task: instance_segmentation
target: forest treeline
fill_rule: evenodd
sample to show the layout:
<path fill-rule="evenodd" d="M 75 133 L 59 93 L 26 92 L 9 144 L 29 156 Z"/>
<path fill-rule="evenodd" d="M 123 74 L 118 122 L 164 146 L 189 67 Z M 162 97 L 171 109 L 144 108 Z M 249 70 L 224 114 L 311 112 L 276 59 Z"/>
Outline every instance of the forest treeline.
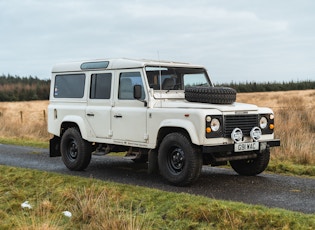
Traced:
<path fill-rule="evenodd" d="M 49 98 L 50 80 L 42 80 L 36 77 L 30 76 L 26 77 L 13 76 L 9 74 L 7 75 L 0 75 L 0 101 L 20 101 L 43 100 L 48 100 Z M 280 82 L 272 82 L 260 83 L 252 82 L 238 83 L 216 84 L 216 86 L 224 86 L 233 88 L 237 90 L 237 92 L 258 92 L 279 91 L 298 90 L 315 89 L 315 81 L 307 80 L 309 81 L 305 81 L 293 82 L 294 81 L 278 83 Z"/>
<path fill-rule="evenodd" d="M 9 75 L 0 75 L 0 101 L 20 101 L 43 100 L 49 100 L 49 94 L 50 80 L 42 80 L 32 76 L 26 77 L 13 76 L 8 74 Z"/>
<path fill-rule="evenodd" d="M 233 88 L 238 92 L 244 92 L 242 93 L 251 92 L 260 92 L 281 91 L 298 90 L 315 89 L 315 81 L 307 80 L 308 81 L 304 81 L 294 82 L 294 81 L 278 83 L 280 82 L 271 82 L 259 83 L 253 82 L 237 83 L 233 83 L 235 82 L 224 84 L 219 84 L 215 86 L 224 86 Z"/>

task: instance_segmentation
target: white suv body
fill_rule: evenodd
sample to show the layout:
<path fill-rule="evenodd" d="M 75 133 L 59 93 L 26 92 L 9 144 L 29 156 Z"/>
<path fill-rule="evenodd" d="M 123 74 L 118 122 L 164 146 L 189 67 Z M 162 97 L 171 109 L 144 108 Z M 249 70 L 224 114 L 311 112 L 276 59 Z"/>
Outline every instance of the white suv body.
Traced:
<path fill-rule="evenodd" d="M 234 170 L 240 174 L 253 175 L 260 173 L 267 167 L 269 160 L 269 147 L 280 146 L 280 141 L 274 138 L 274 118 L 273 111 L 268 108 L 261 108 L 254 105 L 233 102 L 233 91 L 218 91 L 224 102 L 217 104 L 211 103 L 211 97 L 218 97 L 206 70 L 202 66 L 180 63 L 160 61 L 121 59 L 106 59 L 59 64 L 54 66 L 52 72 L 50 98 L 50 103 L 48 107 L 48 131 L 55 136 L 50 142 L 50 156 L 62 156 L 64 162 L 70 170 L 84 170 L 90 162 L 92 152 L 103 152 L 104 154 L 115 151 L 127 151 L 128 156 L 134 156 L 135 161 L 140 160 L 149 161 L 149 171 L 155 171 L 158 167 L 161 174 L 171 183 L 177 185 L 188 185 L 198 178 L 203 164 L 219 165 L 225 164 L 229 161 Z M 210 98 L 209 104 L 199 98 Z M 193 94 L 192 98 L 187 97 L 189 89 Z M 225 102 L 226 94 L 230 99 Z"/>

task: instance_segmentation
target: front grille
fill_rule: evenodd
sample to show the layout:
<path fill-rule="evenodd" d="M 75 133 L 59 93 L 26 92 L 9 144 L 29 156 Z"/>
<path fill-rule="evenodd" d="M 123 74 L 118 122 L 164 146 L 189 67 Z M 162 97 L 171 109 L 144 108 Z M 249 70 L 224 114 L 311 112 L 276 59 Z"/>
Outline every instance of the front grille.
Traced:
<path fill-rule="evenodd" d="M 244 136 L 249 136 L 252 128 L 258 125 L 258 115 L 250 115 L 247 114 L 243 115 L 230 115 L 224 116 L 224 136 L 226 137 L 230 137 L 231 134 L 234 128 L 240 128 L 242 131 Z"/>

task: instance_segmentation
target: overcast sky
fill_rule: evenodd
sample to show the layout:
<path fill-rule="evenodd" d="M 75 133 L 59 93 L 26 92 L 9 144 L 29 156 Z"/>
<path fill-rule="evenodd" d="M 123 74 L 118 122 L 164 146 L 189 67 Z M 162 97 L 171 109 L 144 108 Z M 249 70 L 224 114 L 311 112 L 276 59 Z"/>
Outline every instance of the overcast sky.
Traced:
<path fill-rule="evenodd" d="M 274 81 L 282 81 L 315 80 L 315 1 L 311 0 L 169 0 L 58 0 L 51 1 L 44 0 L 0 0 L 0 74 L 8 74 L 22 76 L 36 76 L 42 79 L 50 78 L 51 67 L 56 63 L 90 59 L 127 57 L 179 61 L 205 65 L 214 82 L 221 83 L 253 81 L 259 82 Z"/>

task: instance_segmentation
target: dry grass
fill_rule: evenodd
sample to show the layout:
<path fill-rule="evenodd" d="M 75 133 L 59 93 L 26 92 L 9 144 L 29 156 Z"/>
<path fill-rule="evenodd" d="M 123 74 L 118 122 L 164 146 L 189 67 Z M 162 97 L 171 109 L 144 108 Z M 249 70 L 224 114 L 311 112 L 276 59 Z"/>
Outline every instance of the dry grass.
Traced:
<path fill-rule="evenodd" d="M 314 148 L 315 144 L 315 115 L 314 111 L 315 107 L 315 90 L 305 90 L 301 91 L 274 92 L 264 93 L 255 93 L 239 94 L 237 100 L 243 102 L 256 104 L 260 106 L 271 107 L 275 113 L 275 132 L 276 138 L 281 138 L 281 147 L 275 148 L 272 151 L 273 160 L 284 161 L 290 160 L 289 161 L 296 164 L 309 165 L 315 165 L 315 152 Z"/>
<path fill-rule="evenodd" d="M 50 136 L 47 131 L 47 111 L 48 101 L 32 101 L 28 102 L 0 102 L 0 137 L 20 138 L 25 139 L 34 139 L 44 141 L 49 140 Z"/>
<path fill-rule="evenodd" d="M 276 137 L 281 139 L 281 147 L 274 148 L 272 151 L 273 160 L 280 160 L 278 161 L 288 160 L 293 163 L 308 165 L 315 165 L 315 153 L 314 149 L 315 143 L 315 90 L 305 90 L 301 91 L 272 92 L 262 93 L 239 93 L 236 101 L 255 104 L 259 106 L 270 107 L 275 111 Z M 34 101 L 30 102 L 0 102 L 0 137 L 18 138 L 25 139 L 34 139 L 44 141 L 48 141 L 50 136 L 47 132 L 47 111 L 48 101 Z"/>
<path fill-rule="evenodd" d="M 106 189 L 93 186 L 88 188 L 84 187 L 80 191 L 73 192 L 73 189 L 66 191 L 65 196 L 67 199 L 75 204 L 70 209 L 74 216 L 71 221 L 82 223 L 82 229 L 124 229 L 128 230 L 137 229 L 145 229 L 145 224 L 147 227 L 153 224 L 151 223 L 146 223 L 140 220 L 140 216 L 144 217 L 146 215 L 139 209 L 135 209 L 130 203 L 127 208 L 121 204 L 120 200 L 125 198 L 118 196 L 110 191 L 107 191 Z"/>

